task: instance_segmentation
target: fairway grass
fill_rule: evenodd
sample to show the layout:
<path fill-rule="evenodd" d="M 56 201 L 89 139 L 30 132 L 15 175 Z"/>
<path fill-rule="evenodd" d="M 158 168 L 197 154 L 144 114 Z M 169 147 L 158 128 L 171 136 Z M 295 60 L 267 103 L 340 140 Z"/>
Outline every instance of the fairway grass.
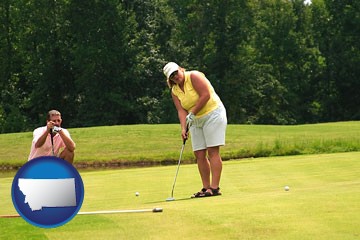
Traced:
<path fill-rule="evenodd" d="M 172 202 L 165 201 L 170 195 L 176 166 L 169 166 L 127 169 L 94 171 L 80 171 L 85 187 L 85 197 L 81 211 L 143 209 L 161 207 L 165 210 L 161 213 L 128 213 L 101 215 L 79 215 L 65 225 L 54 229 L 45 229 L 34 227 L 20 218 L 0 219 L 0 239 L 74 239 L 78 240 L 101 239 L 282 239 L 351 240 L 360 238 L 360 231 L 358 227 L 360 220 L 360 180 L 359 176 L 360 162 L 360 152 L 310 155 L 283 157 L 258 158 L 243 160 L 224 161 L 221 185 L 222 196 L 190 200 L 189 196 L 201 188 L 196 164 L 181 165 L 174 193 L 176 200 Z M 10 189 L 13 176 L 3 176 L 0 180 L 0 215 L 16 213 L 11 201 Z M 291 187 L 289 191 L 284 191 L 285 184 Z M 139 192 L 140 196 L 136 197 L 134 192 Z"/>
<path fill-rule="evenodd" d="M 87 167 L 98 168 L 115 167 L 133 165 L 138 166 L 163 165 L 176 164 L 178 159 L 182 141 L 180 135 L 180 124 L 150 124 L 148 125 L 131 125 L 109 126 L 69 129 L 73 139 L 76 143 L 75 159 L 74 164 L 79 168 Z M 287 126 L 265 125 L 228 125 L 226 136 L 226 146 L 220 149 L 224 160 L 254 157 L 282 156 L 291 155 L 328 153 L 360 151 L 360 120 L 351 122 L 341 122 Z M 17 168 L 23 165 L 27 160 L 32 139 L 32 132 L 0 134 L 0 171 L 9 167 Z M 183 157 L 183 163 L 195 163 L 194 156 L 191 150 L 191 141 L 187 142 Z"/>

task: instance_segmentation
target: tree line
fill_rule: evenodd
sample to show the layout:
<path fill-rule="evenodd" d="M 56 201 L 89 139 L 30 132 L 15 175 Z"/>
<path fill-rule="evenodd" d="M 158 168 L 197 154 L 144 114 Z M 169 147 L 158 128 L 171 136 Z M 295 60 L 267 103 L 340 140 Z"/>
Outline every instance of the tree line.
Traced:
<path fill-rule="evenodd" d="M 106 125 L 151 123 L 174 123 L 179 121 L 161 68 L 169 61 L 174 61 L 189 70 L 196 69 L 204 72 L 215 88 L 227 109 L 229 123 L 266 124 L 297 124 L 360 119 L 360 80 L 360 1 L 346 0 L 313 0 L 310 5 L 301 0 L 88 0 L 3 0 L 0 4 L 0 87 L 1 91 L 0 120 L 0 133 L 27 131 L 44 123 L 47 110 L 60 109 L 66 127 L 80 127 Z"/>

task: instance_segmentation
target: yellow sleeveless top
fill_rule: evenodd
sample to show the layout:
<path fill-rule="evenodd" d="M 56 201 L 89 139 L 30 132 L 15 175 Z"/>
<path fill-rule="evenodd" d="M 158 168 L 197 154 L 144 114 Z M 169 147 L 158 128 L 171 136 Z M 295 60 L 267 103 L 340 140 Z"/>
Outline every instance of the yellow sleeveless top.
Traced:
<path fill-rule="evenodd" d="M 199 97 L 198 93 L 196 91 L 193 87 L 190 76 L 191 72 L 185 70 L 184 91 L 176 84 L 172 86 L 172 93 L 176 96 L 178 97 L 183 108 L 189 112 L 195 105 Z M 210 82 L 205 76 L 202 72 L 201 74 L 205 77 L 207 84 L 207 86 L 210 92 L 210 98 L 203 108 L 196 114 L 196 118 L 202 117 L 203 116 L 218 108 L 219 104 L 221 104 L 221 101 Z"/>

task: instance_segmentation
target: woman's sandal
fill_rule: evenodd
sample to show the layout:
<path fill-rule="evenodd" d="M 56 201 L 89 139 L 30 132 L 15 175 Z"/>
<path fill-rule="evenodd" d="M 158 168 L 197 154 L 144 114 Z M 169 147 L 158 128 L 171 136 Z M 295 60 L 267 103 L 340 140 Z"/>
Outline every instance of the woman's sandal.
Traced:
<path fill-rule="evenodd" d="M 206 188 L 202 188 L 199 192 L 195 193 L 192 195 L 191 194 L 191 198 L 193 198 L 204 197 L 204 193 L 205 194 L 207 189 Z"/>
<path fill-rule="evenodd" d="M 218 196 L 223 194 L 220 192 L 220 188 L 219 187 L 215 189 L 214 188 L 210 188 L 203 194 L 205 195 L 201 197 L 203 197 Z M 209 190 L 211 191 L 208 191 Z"/>

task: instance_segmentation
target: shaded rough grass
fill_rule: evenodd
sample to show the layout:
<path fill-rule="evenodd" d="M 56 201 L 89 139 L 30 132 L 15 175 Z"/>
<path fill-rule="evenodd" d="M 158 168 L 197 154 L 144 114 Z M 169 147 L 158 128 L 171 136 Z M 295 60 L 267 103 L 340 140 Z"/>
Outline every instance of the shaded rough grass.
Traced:
<path fill-rule="evenodd" d="M 64 226 L 53 229 L 44 229 L 35 227 L 20 219 L 0 219 L 0 227 L 1 239 L 62 239 L 75 239 L 79 240 L 102 239 L 177 239 L 212 239 L 248 239 L 301 240 L 305 239 L 328 240 L 352 240 L 360 237 L 358 225 L 360 218 L 360 181 L 359 177 L 360 161 L 360 152 L 347 153 L 260 158 L 239 161 L 233 160 L 224 162 L 221 184 L 222 196 L 202 199 L 190 199 L 189 195 L 201 188 L 200 178 L 195 164 L 181 165 L 174 194 L 176 201 L 166 203 L 165 199 L 170 196 L 176 166 L 166 166 L 146 168 L 88 171 L 80 171 L 85 187 L 85 197 L 81 211 L 89 211 L 123 209 L 138 209 L 160 207 L 164 209 L 163 213 L 146 213 L 78 216 Z M 11 202 L 10 189 L 12 176 L 0 177 L 0 215 L 16 213 Z M 290 186 L 290 191 L 284 191 L 284 185 Z M 134 192 L 140 192 L 140 196 L 136 197 Z"/>
<path fill-rule="evenodd" d="M 170 165 L 177 162 L 182 143 L 180 136 L 180 128 L 178 124 L 159 124 L 157 125 L 127 125 L 69 129 L 71 134 L 77 145 L 75 163 L 78 168 L 102 168 L 128 166 Z M 257 157 L 280 156 L 291 155 L 360 151 L 360 121 L 353 122 L 344 122 L 287 126 L 261 125 L 228 125 L 226 139 L 226 146 L 221 148 L 223 160 Z M 0 166 L 2 170 L 9 168 L 16 168 L 21 166 L 26 162 L 29 152 L 33 133 L 27 132 L 26 133 L 0 134 Z M 191 147 L 190 139 L 186 145 L 183 157 L 183 163 L 195 163 Z"/>

